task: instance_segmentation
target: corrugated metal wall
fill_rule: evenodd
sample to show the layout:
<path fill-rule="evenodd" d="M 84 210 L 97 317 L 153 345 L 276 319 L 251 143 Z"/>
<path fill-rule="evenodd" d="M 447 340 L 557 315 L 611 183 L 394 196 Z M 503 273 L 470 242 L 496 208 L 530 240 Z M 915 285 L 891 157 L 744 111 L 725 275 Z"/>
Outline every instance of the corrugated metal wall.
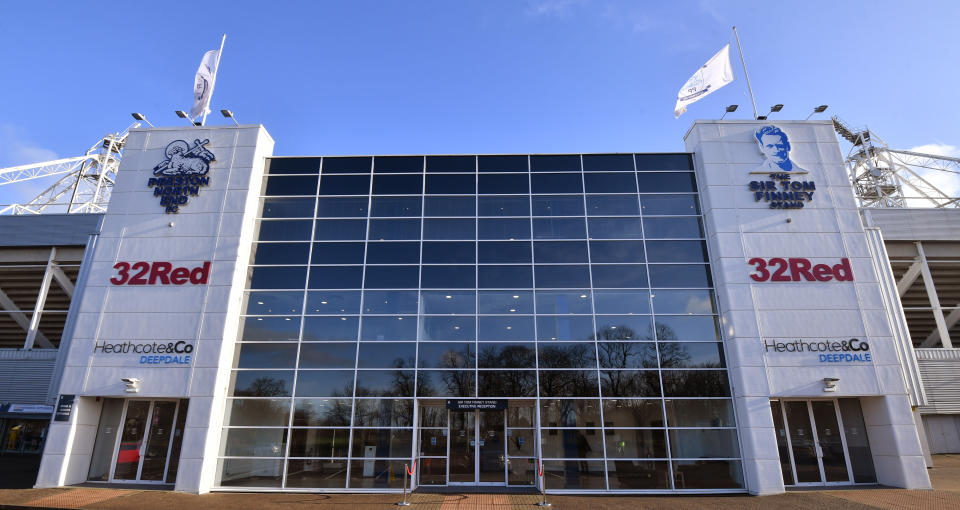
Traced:
<path fill-rule="evenodd" d="M 38 350 L 0 349 L 0 402 L 23 404 L 53 404 L 47 401 L 48 391 L 56 360 L 57 350 Z"/>
<path fill-rule="evenodd" d="M 922 414 L 937 414 L 960 413 L 960 349 L 915 349 L 928 404 L 919 408 Z"/>

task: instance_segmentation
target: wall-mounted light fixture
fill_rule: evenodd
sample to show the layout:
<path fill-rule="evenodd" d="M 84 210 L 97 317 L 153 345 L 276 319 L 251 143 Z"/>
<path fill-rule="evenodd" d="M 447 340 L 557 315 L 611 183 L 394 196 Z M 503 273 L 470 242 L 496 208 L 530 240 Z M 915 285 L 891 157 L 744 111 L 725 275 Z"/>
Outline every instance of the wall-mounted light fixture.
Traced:
<path fill-rule="evenodd" d="M 139 389 L 140 379 L 136 378 L 120 378 L 126 385 L 125 391 L 128 393 L 138 393 Z"/>
<path fill-rule="evenodd" d="M 837 387 L 837 383 L 839 380 L 839 378 L 827 377 L 822 379 L 824 384 L 823 391 L 825 392 L 836 392 Z"/>

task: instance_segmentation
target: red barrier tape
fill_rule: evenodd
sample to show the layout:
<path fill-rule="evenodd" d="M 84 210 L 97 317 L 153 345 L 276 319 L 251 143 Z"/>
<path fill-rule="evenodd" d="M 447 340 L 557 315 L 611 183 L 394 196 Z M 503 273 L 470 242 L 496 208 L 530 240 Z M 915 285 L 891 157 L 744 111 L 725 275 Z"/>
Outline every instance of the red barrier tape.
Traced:
<path fill-rule="evenodd" d="M 407 473 L 409 476 L 413 476 L 414 472 L 416 468 L 416 461 L 414 461 L 412 467 L 410 468 L 408 468 L 405 466 Z"/>
<path fill-rule="evenodd" d="M 538 461 L 538 476 L 542 477 L 543 475 L 543 471 L 542 462 Z"/>

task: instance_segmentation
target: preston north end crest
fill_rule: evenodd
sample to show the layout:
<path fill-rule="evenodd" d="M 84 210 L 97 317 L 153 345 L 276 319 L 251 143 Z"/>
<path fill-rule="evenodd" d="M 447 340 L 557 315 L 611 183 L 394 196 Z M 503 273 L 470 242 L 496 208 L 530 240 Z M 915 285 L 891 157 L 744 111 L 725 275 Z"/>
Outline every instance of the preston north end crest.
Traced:
<path fill-rule="evenodd" d="M 215 155 L 203 146 L 209 143 L 209 139 L 202 140 L 195 139 L 192 148 L 185 140 L 175 140 L 168 144 L 165 150 L 165 159 L 155 167 L 153 171 L 154 175 L 206 175 L 209 170 L 209 163 L 215 160 Z"/>

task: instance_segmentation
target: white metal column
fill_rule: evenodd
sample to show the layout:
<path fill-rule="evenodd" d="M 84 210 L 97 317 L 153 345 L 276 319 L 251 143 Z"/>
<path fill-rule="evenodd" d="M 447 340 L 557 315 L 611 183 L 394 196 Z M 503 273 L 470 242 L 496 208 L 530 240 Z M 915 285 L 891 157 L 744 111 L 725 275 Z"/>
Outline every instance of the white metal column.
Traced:
<path fill-rule="evenodd" d="M 943 348 L 953 348 L 949 333 L 949 329 L 944 318 L 937 293 L 929 267 L 927 259 L 921 242 L 917 241 L 915 244 L 920 258 L 921 266 L 921 273 L 929 300 L 931 305 L 939 336 Z M 921 347 L 931 347 L 926 344 Z"/>

